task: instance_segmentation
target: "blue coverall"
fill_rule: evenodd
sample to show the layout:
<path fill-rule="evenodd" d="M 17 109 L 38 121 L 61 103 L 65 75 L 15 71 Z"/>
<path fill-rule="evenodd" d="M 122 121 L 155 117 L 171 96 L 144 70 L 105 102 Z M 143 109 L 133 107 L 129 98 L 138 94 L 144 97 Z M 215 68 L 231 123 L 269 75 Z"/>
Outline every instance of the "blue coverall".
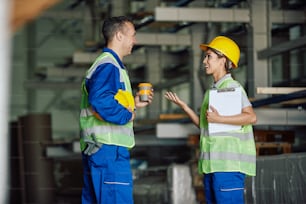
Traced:
<path fill-rule="evenodd" d="M 132 193 L 133 189 L 133 185 L 132 174 L 130 166 L 130 154 L 128 148 L 115 145 L 102 144 L 101 148 L 98 151 L 91 155 L 82 154 L 84 177 L 84 183 L 82 193 L 82 203 L 85 204 L 101 203 L 106 204 L 133 204 L 133 197 Z M 114 100 L 114 96 L 120 88 L 121 89 L 126 90 L 124 83 L 119 81 L 119 70 L 110 63 L 106 63 L 98 66 L 91 78 L 86 80 L 86 88 L 88 92 L 88 100 L 95 112 L 97 112 L 105 121 L 120 125 L 126 124 L 131 118 L 132 113 L 122 106 L 118 106 L 118 102 Z M 105 47 L 102 52 L 108 52 L 112 54 L 120 65 L 122 69 L 126 69 L 123 64 L 115 52 Z"/>

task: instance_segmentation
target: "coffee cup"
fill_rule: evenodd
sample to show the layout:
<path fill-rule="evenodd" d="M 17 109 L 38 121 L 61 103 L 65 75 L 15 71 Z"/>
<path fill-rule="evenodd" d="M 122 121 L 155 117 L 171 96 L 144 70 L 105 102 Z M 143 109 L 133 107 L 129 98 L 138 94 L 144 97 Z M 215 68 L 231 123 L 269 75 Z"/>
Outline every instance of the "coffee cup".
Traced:
<path fill-rule="evenodd" d="M 150 83 L 139 83 L 138 87 L 139 89 L 139 91 L 140 101 L 145 102 L 149 101 L 149 96 L 151 92 L 152 86 L 152 84 Z"/>

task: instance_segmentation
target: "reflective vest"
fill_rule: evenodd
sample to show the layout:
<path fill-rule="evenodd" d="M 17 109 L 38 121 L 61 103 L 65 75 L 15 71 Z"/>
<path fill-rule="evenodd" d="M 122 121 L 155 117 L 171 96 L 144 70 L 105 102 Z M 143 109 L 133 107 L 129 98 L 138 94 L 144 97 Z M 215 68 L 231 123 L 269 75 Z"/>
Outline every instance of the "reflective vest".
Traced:
<path fill-rule="evenodd" d="M 133 127 L 133 123 L 129 122 L 124 125 L 118 125 L 111 123 L 105 121 L 97 118 L 93 113 L 90 105 L 88 101 L 88 94 L 85 83 L 86 79 L 84 79 L 82 83 L 82 93 L 80 119 L 80 143 L 81 149 L 83 152 L 87 144 L 94 144 L 99 147 L 102 144 L 110 144 L 132 148 L 135 144 Z M 98 57 L 86 74 L 86 78 L 89 80 L 99 65 L 106 63 L 110 63 L 114 65 L 114 68 L 118 68 L 120 75 L 120 82 L 124 82 L 126 90 L 132 94 L 131 84 L 128 76 L 126 70 L 122 69 L 114 57 L 108 52 L 104 52 Z"/>
<path fill-rule="evenodd" d="M 200 138 L 200 152 L 198 168 L 200 173 L 227 172 L 240 172 L 250 176 L 255 176 L 256 172 L 256 151 L 253 133 L 252 125 L 243 125 L 241 129 L 233 131 L 221 132 L 210 134 L 208 132 L 208 123 L 206 117 L 206 111 L 208 110 L 209 98 L 209 91 L 210 90 L 206 91 L 201 109 L 200 120 L 201 135 Z M 218 89 L 223 88 L 237 87 L 241 85 L 231 77 L 226 79 L 217 87 Z M 243 94 L 246 94 L 243 88 Z"/>

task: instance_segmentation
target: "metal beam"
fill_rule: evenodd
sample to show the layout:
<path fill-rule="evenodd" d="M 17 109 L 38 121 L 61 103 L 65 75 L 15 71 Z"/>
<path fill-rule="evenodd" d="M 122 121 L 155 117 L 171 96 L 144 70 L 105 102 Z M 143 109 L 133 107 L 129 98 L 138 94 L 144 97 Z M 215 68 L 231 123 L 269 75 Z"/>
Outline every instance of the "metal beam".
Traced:
<path fill-rule="evenodd" d="M 304 24 L 306 20 L 305 12 L 304 11 L 290 10 L 274 10 L 270 12 L 270 21 L 271 23 L 286 24 Z"/>
<path fill-rule="evenodd" d="M 76 20 L 83 20 L 84 16 L 84 12 L 83 11 L 75 10 L 65 10 L 63 11 L 47 11 L 41 14 L 40 17 L 43 18 L 50 18 L 59 19 Z"/>
<path fill-rule="evenodd" d="M 231 22 L 250 23 L 250 13 L 249 9 L 238 9 L 234 8 L 228 9 L 229 8 L 224 9 L 218 8 L 192 8 L 160 7 L 155 7 L 155 17 L 156 21 L 184 21 L 191 22 L 189 21 L 196 22 Z M 305 23 L 306 18 L 304 11 L 296 11 L 283 10 L 279 11 L 270 11 L 270 17 L 269 21 L 272 23 L 293 24 L 298 23 L 296 24 Z M 261 15 L 260 13 L 255 15 Z"/>
<path fill-rule="evenodd" d="M 254 110 L 257 116 L 257 123 L 254 125 L 288 125 L 305 126 L 306 116 L 306 112 L 305 110 L 291 109 L 283 109 L 263 108 L 255 108 Z"/>
<path fill-rule="evenodd" d="M 258 59 L 265 59 L 275 55 L 295 49 L 302 47 L 306 45 L 306 36 L 304 36 L 297 39 L 292 40 L 288 42 L 286 42 L 273 46 L 269 48 L 258 51 Z"/>
<path fill-rule="evenodd" d="M 93 52 L 86 52 L 78 51 L 73 54 L 73 63 L 78 64 L 92 64 L 101 53 L 102 52 L 97 52 L 91 53 Z M 146 60 L 145 53 L 135 52 L 134 51 L 131 55 L 124 57 L 124 63 L 130 64 L 128 63 L 139 64 L 145 64 L 146 62 Z"/>
<path fill-rule="evenodd" d="M 175 34 L 161 33 L 163 34 L 155 33 L 137 33 L 137 44 L 140 45 L 152 45 L 156 46 L 163 45 L 183 45 L 187 46 L 191 45 L 191 39 L 190 35 L 186 34 Z"/>
<path fill-rule="evenodd" d="M 89 64 L 94 62 L 97 57 L 98 57 L 100 53 L 101 55 L 101 52 L 90 52 L 76 51 L 73 55 L 73 63 L 76 64 Z"/>
<path fill-rule="evenodd" d="M 257 116 L 257 123 L 253 126 L 264 125 L 272 125 L 301 126 L 305 126 L 306 116 L 306 110 L 283 109 L 263 108 L 255 108 L 254 110 Z M 192 123 L 188 123 L 184 122 L 184 123 L 175 122 L 171 123 L 167 122 L 168 123 L 157 123 L 156 128 L 157 133 L 157 137 L 164 138 L 182 138 L 186 137 L 191 134 L 197 134 L 199 130 Z"/>
<path fill-rule="evenodd" d="M 250 21 L 249 10 L 247 9 L 227 9 L 205 8 L 179 8 L 156 7 L 155 10 L 155 19 L 158 21 L 181 21 L 204 22 L 244 22 L 248 23 Z"/>
<path fill-rule="evenodd" d="M 257 87 L 257 93 L 260 94 L 287 94 L 299 91 L 306 90 L 306 87 Z"/>
<path fill-rule="evenodd" d="M 81 82 L 59 82 L 53 81 L 55 82 L 45 81 L 27 81 L 24 83 L 24 87 L 30 89 L 38 89 L 42 90 L 44 89 L 51 90 L 55 90 L 72 89 L 80 89 L 81 85 Z"/>
<path fill-rule="evenodd" d="M 298 99 L 302 99 L 306 98 L 306 90 L 301 90 L 303 91 L 299 91 L 287 94 L 274 96 L 272 97 L 261 99 L 253 101 L 252 102 L 253 107 L 258 108 L 256 107 L 261 107 L 269 105 L 274 104 L 285 102 L 292 100 Z"/>
<path fill-rule="evenodd" d="M 179 34 L 181 35 L 175 34 L 171 34 L 165 33 L 161 34 L 155 33 L 137 33 L 137 45 L 159 46 L 164 45 L 175 45 L 190 46 L 191 44 L 191 36 L 186 34 Z M 73 54 L 73 62 L 77 64 L 89 64 L 95 61 L 95 60 L 99 55 L 102 52 L 86 52 L 78 51 Z M 124 59 L 124 63 L 142 64 L 146 64 L 146 60 L 145 53 L 138 52 L 134 52 L 130 55 L 125 57 Z"/>
<path fill-rule="evenodd" d="M 249 30 L 247 35 L 248 39 L 247 55 L 248 63 L 247 77 L 248 81 L 247 86 L 248 84 L 248 96 L 256 98 L 261 98 L 262 96 L 256 94 L 256 87 L 264 86 L 269 86 L 269 60 L 257 60 L 257 51 L 267 48 L 269 44 L 271 36 L 270 34 L 271 30 L 271 23 L 268 18 L 271 12 L 269 4 L 269 0 L 261 0 L 259 1 L 250 1 L 250 7 L 251 25 L 249 26 Z"/>
<path fill-rule="evenodd" d="M 71 77 L 84 77 L 84 75 L 88 67 L 81 67 L 83 68 L 77 67 L 62 68 L 58 67 L 48 67 L 46 73 L 48 78 L 49 77 L 64 77 L 62 78 Z"/>

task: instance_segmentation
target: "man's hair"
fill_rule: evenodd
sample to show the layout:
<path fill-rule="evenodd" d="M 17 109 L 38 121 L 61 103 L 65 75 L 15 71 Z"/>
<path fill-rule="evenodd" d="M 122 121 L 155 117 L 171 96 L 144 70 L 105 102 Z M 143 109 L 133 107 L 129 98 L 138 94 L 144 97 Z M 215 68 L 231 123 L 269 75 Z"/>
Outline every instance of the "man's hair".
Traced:
<path fill-rule="evenodd" d="M 133 24 L 132 18 L 125 16 L 120 16 L 116 17 L 112 17 L 105 19 L 102 28 L 102 33 L 106 44 L 114 38 L 115 33 L 119 31 L 124 32 L 124 24 L 128 22 L 132 23 Z"/>

